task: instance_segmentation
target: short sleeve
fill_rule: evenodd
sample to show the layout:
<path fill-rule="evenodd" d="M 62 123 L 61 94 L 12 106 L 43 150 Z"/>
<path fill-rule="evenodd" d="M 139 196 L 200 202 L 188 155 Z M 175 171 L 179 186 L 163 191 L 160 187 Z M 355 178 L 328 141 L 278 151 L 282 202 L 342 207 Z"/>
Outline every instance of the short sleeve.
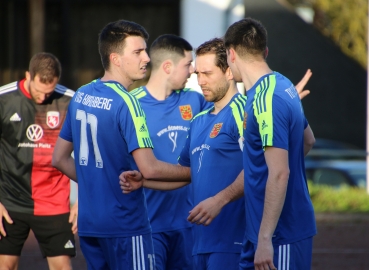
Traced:
<path fill-rule="evenodd" d="M 128 151 L 131 152 L 136 149 L 141 148 L 154 148 L 150 138 L 148 128 L 146 122 L 145 115 L 139 103 L 136 98 L 131 95 L 122 95 L 124 102 L 121 107 L 117 114 L 118 119 L 117 120 L 119 124 L 122 135 L 126 142 L 128 147 Z"/>
<path fill-rule="evenodd" d="M 266 103 L 265 110 L 256 115 L 260 136 L 262 143 L 263 148 L 270 146 L 276 147 L 288 150 L 289 122 L 289 106 L 284 102 L 282 98 L 277 95 L 271 95 L 268 103 L 268 97 Z"/>

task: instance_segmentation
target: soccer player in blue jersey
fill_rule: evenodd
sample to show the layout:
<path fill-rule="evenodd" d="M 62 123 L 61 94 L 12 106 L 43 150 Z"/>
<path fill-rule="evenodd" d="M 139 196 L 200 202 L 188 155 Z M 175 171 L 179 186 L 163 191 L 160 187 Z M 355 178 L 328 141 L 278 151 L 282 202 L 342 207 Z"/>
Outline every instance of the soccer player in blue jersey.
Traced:
<path fill-rule="evenodd" d="M 56 144 L 53 156 L 53 165 L 73 179 L 77 179 L 79 185 L 78 192 L 79 205 L 78 228 L 81 248 L 89 269 L 155 269 L 155 259 L 145 197 L 143 189 L 139 189 L 127 195 L 120 192 L 118 177 L 123 171 L 138 169 L 148 178 L 170 179 L 179 181 L 189 179 L 190 175 L 188 168 L 157 161 L 152 151 L 152 143 L 150 139 L 144 113 L 137 99 L 126 90 L 134 81 L 144 78 L 147 64 L 150 60 L 146 52 L 146 42 L 148 35 L 145 28 L 133 22 L 120 20 L 106 25 L 99 35 L 98 47 L 105 73 L 103 77 L 79 88 L 70 103 L 65 121 Z M 71 156 L 73 149 L 75 161 Z"/>
<path fill-rule="evenodd" d="M 151 74 L 147 85 L 134 89 L 130 93 L 138 99 L 146 116 L 146 120 L 151 140 L 154 146 L 154 155 L 160 160 L 174 164 L 178 164 L 178 157 L 185 143 L 188 133 L 190 122 L 194 116 L 211 105 L 205 99 L 203 95 L 189 88 L 184 88 L 187 81 L 194 69 L 192 63 L 193 59 L 192 52 L 193 48 L 186 40 L 176 35 L 167 34 L 159 36 L 152 44 L 149 53 L 151 60 Z M 148 211 L 152 232 L 156 264 L 157 270 L 173 269 L 192 270 L 192 225 L 187 220 L 188 213 L 193 206 L 189 185 L 176 190 L 165 192 L 157 190 L 145 189 Z"/>
<path fill-rule="evenodd" d="M 246 97 L 239 93 L 231 72 L 227 64 L 226 51 L 222 40 L 217 38 L 204 43 L 196 49 L 196 63 L 195 70 L 199 84 L 206 99 L 214 103 L 213 107 L 195 116 L 192 122 L 187 141 L 178 161 L 181 166 L 191 166 L 191 178 L 195 205 L 203 203 L 191 212 L 189 220 L 198 224 L 193 227 L 194 237 L 193 257 L 194 263 L 194 269 L 220 269 L 238 269 L 239 260 L 245 227 L 244 199 L 236 200 L 223 208 L 218 217 L 210 224 L 206 217 L 202 218 L 201 214 L 196 212 L 205 204 L 204 200 L 218 200 L 217 194 L 230 185 L 242 170 L 242 121 Z"/>
<path fill-rule="evenodd" d="M 242 159 L 242 132 L 244 109 L 246 97 L 239 94 L 231 72 L 227 64 L 226 51 L 222 39 L 214 39 L 200 45 L 196 50 L 196 71 L 199 83 L 207 101 L 214 102 L 214 106 L 196 115 L 192 121 L 187 141 L 179 159 L 179 165 L 191 167 L 191 173 L 194 201 L 197 206 L 192 210 L 188 219 L 198 225 L 193 228 L 194 234 L 194 242 L 193 253 L 194 269 L 238 269 L 242 242 L 245 229 L 245 214 L 243 194 L 243 181 L 233 184 L 234 179 L 239 175 L 243 168 Z M 229 201 L 225 200 L 227 193 L 236 194 L 240 200 L 236 200 L 225 206 Z M 144 185 L 151 188 L 157 188 L 158 181 L 145 181 Z M 122 175 L 122 188 L 125 192 L 130 190 L 126 188 L 124 177 L 129 177 L 127 172 Z M 220 212 L 220 217 L 213 221 L 214 217 Z"/>
<path fill-rule="evenodd" d="M 244 148 L 243 152 L 244 166 L 244 193 L 246 204 L 246 232 L 241 256 L 240 269 L 291 269 L 306 270 L 311 268 L 312 250 L 312 243 L 313 237 L 316 233 L 316 227 L 313 208 L 309 195 L 305 173 L 304 158 L 316 140 L 305 117 L 298 93 L 292 83 L 284 76 L 271 70 L 266 62 L 266 57 L 268 53 L 267 42 L 267 32 L 261 23 L 251 18 L 246 18 L 235 23 L 228 28 L 224 39 L 227 50 L 227 59 L 235 80 L 243 82 L 247 91 L 247 102 L 244 119 Z"/>

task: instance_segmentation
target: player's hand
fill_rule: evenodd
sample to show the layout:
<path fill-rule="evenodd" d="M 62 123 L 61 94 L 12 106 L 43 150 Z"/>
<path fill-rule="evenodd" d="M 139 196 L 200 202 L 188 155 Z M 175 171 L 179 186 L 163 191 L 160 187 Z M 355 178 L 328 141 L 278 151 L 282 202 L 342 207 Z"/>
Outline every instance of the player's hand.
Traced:
<path fill-rule="evenodd" d="M 202 225 L 206 226 L 210 224 L 213 220 L 220 212 L 222 208 L 222 206 L 214 197 L 210 197 L 210 198 L 204 200 L 197 205 L 189 212 L 190 214 L 187 219 L 188 221 L 192 223 L 196 223 L 198 225 Z"/>
<path fill-rule="evenodd" d="M 119 177 L 119 183 L 123 193 L 126 194 L 138 189 L 143 186 L 143 177 L 141 173 L 135 170 L 136 171 L 126 171 L 121 173 Z"/>
<path fill-rule="evenodd" d="M 9 224 L 13 224 L 13 220 L 10 217 L 7 210 L 6 209 L 3 205 L 4 204 L 0 203 L 0 238 L 1 240 L 2 236 L 4 237 L 6 236 L 6 232 L 3 225 L 3 219 L 4 217 L 5 221 L 9 223 Z"/>
<path fill-rule="evenodd" d="M 70 223 L 72 223 L 72 230 L 73 234 L 76 234 L 78 230 L 77 220 L 78 214 L 78 198 L 72 207 L 70 211 L 69 222 Z"/>
<path fill-rule="evenodd" d="M 301 80 L 295 87 L 298 93 L 301 100 L 309 94 L 310 94 L 310 90 L 304 90 L 304 88 L 312 75 L 312 73 L 310 69 L 308 69 L 304 76 Z"/>
<path fill-rule="evenodd" d="M 261 270 L 270 269 L 274 270 L 278 269 L 274 266 L 273 260 L 274 250 L 271 240 L 267 241 L 259 241 L 257 247 L 255 254 L 254 260 L 254 264 L 255 270 Z"/>

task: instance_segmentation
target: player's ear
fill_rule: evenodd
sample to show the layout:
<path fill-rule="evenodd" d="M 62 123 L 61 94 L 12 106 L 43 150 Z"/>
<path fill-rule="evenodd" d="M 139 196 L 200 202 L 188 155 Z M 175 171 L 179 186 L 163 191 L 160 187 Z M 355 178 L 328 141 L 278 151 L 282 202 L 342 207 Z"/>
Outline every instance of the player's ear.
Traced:
<path fill-rule="evenodd" d="M 229 58 L 232 64 L 233 63 L 234 63 L 236 59 L 236 53 L 234 49 L 233 48 L 229 48 L 228 52 L 229 54 Z"/>
<path fill-rule="evenodd" d="M 26 71 L 25 73 L 25 77 L 27 81 L 30 81 L 31 80 L 31 76 L 29 71 Z"/>
<path fill-rule="evenodd" d="M 110 61 L 110 63 L 116 66 L 120 66 L 120 56 L 116 53 L 111 53 L 109 57 Z"/>
<path fill-rule="evenodd" d="M 169 60 L 167 60 L 162 63 L 162 67 L 163 71 L 167 74 L 170 74 L 171 70 L 172 70 L 173 62 Z"/>
<path fill-rule="evenodd" d="M 233 74 L 229 66 L 226 70 L 225 74 L 227 78 L 227 80 L 233 80 L 234 79 Z"/>

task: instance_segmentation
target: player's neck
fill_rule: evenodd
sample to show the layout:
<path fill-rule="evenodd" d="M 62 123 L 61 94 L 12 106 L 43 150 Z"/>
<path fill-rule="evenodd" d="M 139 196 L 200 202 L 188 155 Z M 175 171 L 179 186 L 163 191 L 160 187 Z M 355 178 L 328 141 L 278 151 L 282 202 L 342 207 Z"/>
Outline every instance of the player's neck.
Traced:
<path fill-rule="evenodd" d="M 242 81 L 244 84 L 246 91 L 250 90 L 261 77 L 265 75 L 269 74 L 273 72 L 269 67 L 266 62 L 259 61 L 257 62 L 245 63 L 241 68 L 241 73 Z"/>
<path fill-rule="evenodd" d="M 124 74 L 119 73 L 112 71 L 105 71 L 104 75 L 101 79 L 101 81 L 105 82 L 106 81 L 114 81 L 118 82 L 123 85 L 123 86 L 127 91 L 128 89 L 128 88 L 133 82 L 133 80 L 129 78 Z"/>
<path fill-rule="evenodd" d="M 147 91 L 156 99 L 160 101 L 162 101 L 166 99 L 173 91 L 168 85 L 168 83 L 165 77 L 158 73 L 153 73 L 155 74 L 151 74 L 150 78 L 146 86 Z"/>
<path fill-rule="evenodd" d="M 23 82 L 23 87 L 25 91 L 29 94 L 30 94 L 29 88 L 30 82 L 31 81 L 27 80 L 27 77 Z"/>

